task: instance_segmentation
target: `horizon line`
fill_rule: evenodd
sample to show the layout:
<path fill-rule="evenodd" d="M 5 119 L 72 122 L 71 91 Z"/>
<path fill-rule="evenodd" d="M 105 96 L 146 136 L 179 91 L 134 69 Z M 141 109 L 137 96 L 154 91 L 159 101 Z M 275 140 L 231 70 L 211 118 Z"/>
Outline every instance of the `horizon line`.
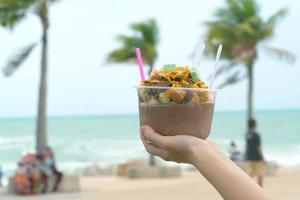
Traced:
<path fill-rule="evenodd" d="M 109 114 L 111 113 L 93 114 L 77 114 L 53 115 L 48 115 L 47 118 L 65 118 L 70 117 L 74 118 L 87 117 L 110 117 L 129 116 L 138 116 L 138 112 L 136 113 L 115 113 Z M 296 111 L 294 112 L 300 111 L 300 108 L 285 108 L 281 109 L 258 109 L 253 112 L 277 112 L 292 111 Z M 28 115 L 26 116 L 0 116 L 0 119 L 33 119 L 37 117 L 38 116 Z M 215 114 L 219 114 L 236 113 L 245 113 L 248 111 L 244 110 L 217 110 L 219 111 L 214 111 Z"/>

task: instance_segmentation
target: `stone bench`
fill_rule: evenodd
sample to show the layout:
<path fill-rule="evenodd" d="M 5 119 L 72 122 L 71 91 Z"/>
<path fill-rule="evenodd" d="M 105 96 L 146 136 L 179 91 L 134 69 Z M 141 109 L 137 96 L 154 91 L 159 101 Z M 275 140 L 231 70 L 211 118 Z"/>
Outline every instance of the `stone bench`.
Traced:
<path fill-rule="evenodd" d="M 167 177 L 177 177 L 181 176 L 181 168 L 179 167 L 171 167 L 161 166 L 158 164 L 155 166 L 149 166 L 147 160 L 140 159 L 136 159 L 134 160 L 130 160 L 124 163 L 119 164 L 117 167 L 117 176 L 126 177 L 131 179 L 144 178 L 157 178 L 162 177 L 160 178 Z"/>
<path fill-rule="evenodd" d="M 133 179 L 144 178 L 161 178 L 180 177 L 181 175 L 181 168 L 179 167 L 166 167 L 152 166 L 154 167 L 148 166 L 145 166 L 141 167 L 130 167 L 128 170 L 127 174 L 127 178 Z"/>
<path fill-rule="evenodd" d="M 64 175 L 63 179 L 59 188 L 59 191 L 64 192 L 75 192 L 80 190 L 80 177 L 77 175 Z"/>
<path fill-rule="evenodd" d="M 137 160 L 130 160 L 124 163 L 119 164 L 117 167 L 116 175 L 119 176 L 124 177 L 128 175 L 129 169 L 134 168 L 143 168 L 148 166 L 148 165 L 146 160 L 139 159 L 135 159 Z"/>
<path fill-rule="evenodd" d="M 181 173 L 182 171 L 180 167 L 161 167 L 160 170 L 160 177 L 164 177 L 168 178 L 175 177 L 179 177 L 183 174 Z"/>
<path fill-rule="evenodd" d="M 114 174 L 114 167 L 112 166 L 104 166 L 106 167 L 95 165 L 90 165 L 92 166 L 85 167 L 83 171 L 83 176 L 113 176 Z"/>

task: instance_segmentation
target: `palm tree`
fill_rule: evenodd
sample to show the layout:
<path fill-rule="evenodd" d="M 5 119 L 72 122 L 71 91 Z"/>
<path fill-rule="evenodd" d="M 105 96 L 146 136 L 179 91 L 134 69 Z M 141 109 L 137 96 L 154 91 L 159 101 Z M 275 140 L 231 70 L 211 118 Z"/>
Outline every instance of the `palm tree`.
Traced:
<path fill-rule="evenodd" d="M 150 74 L 154 66 L 155 61 L 157 57 L 157 47 L 159 31 L 156 21 L 153 18 L 144 22 L 133 23 L 130 27 L 134 33 L 132 36 L 124 35 L 118 35 L 117 39 L 122 43 L 121 47 L 109 53 L 107 57 L 107 61 L 111 63 L 119 63 L 131 61 L 133 60 L 136 61 L 135 48 L 138 47 L 141 49 L 144 64 L 149 64 L 148 74 Z M 149 162 L 151 166 L 155 165 L 155 160 L 153 155 L 150 155 Z"/>
<path fill-rule="evenodd" d="M 30 54 L 35 47 L 36 47 L 40 42 L 42 46 L 41 51 L 41 70 L 39 92 L 38 115 L 36 131 L 36 147 L 37 151 L 43 151 L 47 145 L 47 131 L 46 108 L 47 85 L 48 51 L 48 39 L 49 17 L 49 5 L 56 0 L 0 0 L 0 25 L 6 28 L 12 29 L 22 20 L 30 13 L 34 13 L 40 20 L 42 28 L 42 36 L 37 41 L 32 43 L 21 50 L 20 53 L 11 58 L 3 69 L 5 76 L 10 76 L 26 59 Z"/>
<path fill-rule="evenodd" d="M 267 51 L 285 58 L 290 61 L 294 61 L 294 56 L 290 53 L 284 50 L 278 48 L 266 47 L 260 44 L 273 36 L 275 27 L 280 19 L 287 15 L 287 9 L 280 9 L 265 21 L 259 14 L 259 8 L 255 0 L 226 0 L 226 6 L 217 10 L 215 13 L 215 19 L 206 23 L 208 30 L 206 34 L 206 42 L 209 50 L 208 55 L 211 56 L 216 52 L 219 44 L 223 44 L 223 50 L 222 57 L 225 61 L 224 65 L 219 68 L 216 75 L 227 74 L 225 81 L 218 87 L 224 87 L 228 85 L 236 83 L 246 78 L 248 79 L 247 112 L 247 120 L 253 118 L 253 96 L 254 74 L 254 69 L 255 63 L 258 57 L 259 50 L 262 46 Z"/>
<path fill-rule="evenodd" d="M 157 49 L 158 37 L 159 33 L 157 23 L 153 18 L 149 20 L 144 22 L 135 23 L 130 26 L 134 33 L 130 36 L 126 35 L 118 35 L 117 39 L 121 42 L 121 47 L 111 52 L 107 57 L 107 61 L 111 63 L 119 63 L 131 61 L 136 59 L 135 52 L 135 48 L 138 47 L 141 49 L 142 54 L 144 63 L 149 65 L 148 75 L 152 71 L 155 61 L 157 57 Z"/>

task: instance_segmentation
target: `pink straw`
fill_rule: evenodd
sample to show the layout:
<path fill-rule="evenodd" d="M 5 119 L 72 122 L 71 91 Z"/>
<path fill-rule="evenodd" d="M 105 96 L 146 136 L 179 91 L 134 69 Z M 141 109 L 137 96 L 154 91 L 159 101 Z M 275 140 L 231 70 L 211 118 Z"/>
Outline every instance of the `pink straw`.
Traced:
<path fill-rule="evenodd" d="M 142 59 L 140 51 L 140 49 L 138 48 L 135 49 L 137 61 L 139 66 L 140 76 L 141 76 L 141 80 L 145 80 L 145 75 L 143 65 Z"/>

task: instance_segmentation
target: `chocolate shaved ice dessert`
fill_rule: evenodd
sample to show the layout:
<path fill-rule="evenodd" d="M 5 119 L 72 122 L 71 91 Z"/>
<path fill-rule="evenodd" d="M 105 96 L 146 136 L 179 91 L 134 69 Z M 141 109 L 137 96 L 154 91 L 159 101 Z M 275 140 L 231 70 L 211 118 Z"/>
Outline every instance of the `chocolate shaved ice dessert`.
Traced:
<path fill-rule="evenodd" d="M 157 133 L 164 135 L 190 135 L 204 139 L 207 138 L 210 132 L 214 108 L 215 90 L 210 90 L 204 81 L 199 78 L 197 71 L 195 68 L 190 69 L 188 66 L 184 67 L 172 65 L 165 65 L 161 70 L 153 72 L 147 80 L 143 80 L 138 88 L 139 102 L 140 125 L 150 125 Z"/>

